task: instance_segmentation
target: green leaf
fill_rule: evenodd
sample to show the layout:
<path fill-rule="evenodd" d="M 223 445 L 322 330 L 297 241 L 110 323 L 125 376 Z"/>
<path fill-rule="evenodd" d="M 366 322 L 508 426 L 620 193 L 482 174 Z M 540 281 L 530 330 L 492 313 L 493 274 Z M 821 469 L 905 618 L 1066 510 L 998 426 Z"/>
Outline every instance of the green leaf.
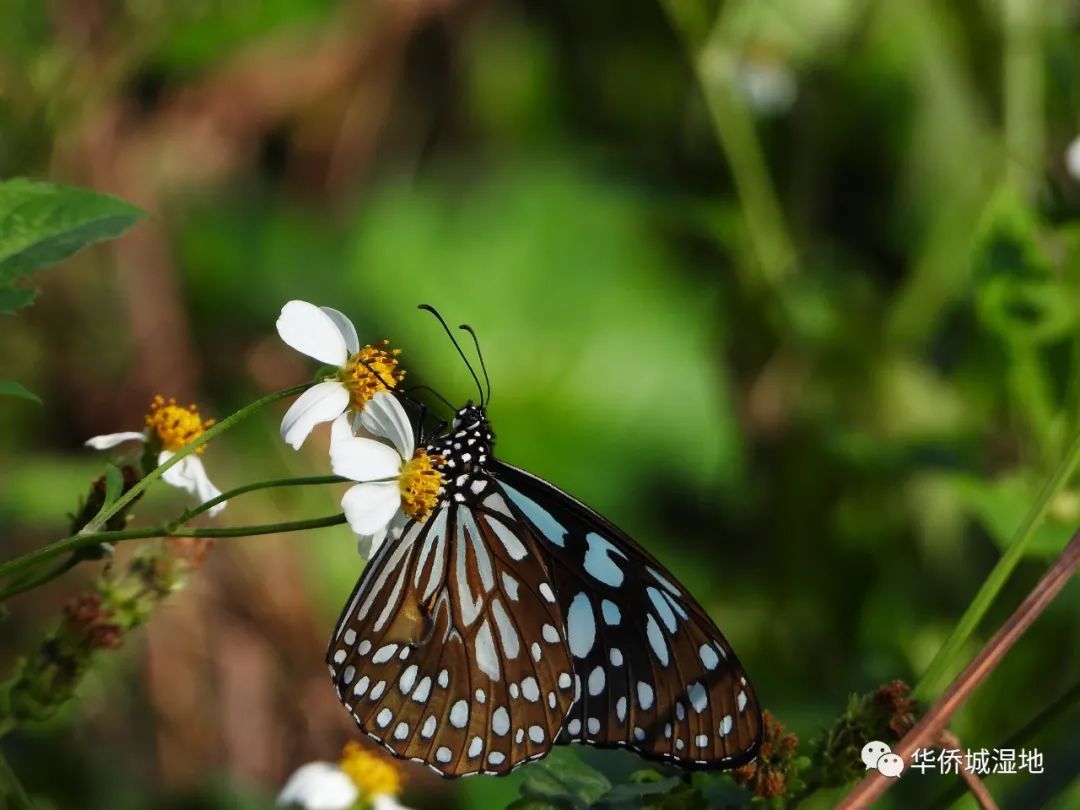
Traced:
<path fill-rule="evenodd" d="M 989 482 L 967 476 L 956 476 L 958 491 L 969 511 L 983 527 L 991 538 L 1000 548 L 1005 549 L 1012 543 L 1014 534 L 1038 495 L 1039 483 L 1021 474 L 1008 474 Z M 1025 550 L 1025 556 L 1045 559 L 1054 557 L 1060 553 L 1075 526 L 1076 507 L 1071 504 L 1077 496 L 1065 491 L 1056 500 L 1045 523 L 1038 527 Z"/>
<path fill-rule="evenodd" d="M 0 182 L 0 312 L 10 312 L 31 302 L 35 294 L 32 290 L 12 288 L 13 281 L 36 269 L 55 264 L 90 244 L 118 236 L 147 215 L 138 208 L 117 198 L 87 189 L 63 186 L 22 178 Z"/>
<path fill-rule="evenodd" d="M 104 505 L 110 505 L 122 494 L 124 481 L 123 473 L 120 468 L 113 464 L 108 464 L 106 468 L 105 479 L 105 498 Z"/>
<path fill-rule="evenodd" d="M 539 798 L 521 798 L 506 806 L 508 810 L 565 810 L 568 805 Z"/>
<path fill-rule="evenodd" d="M 39 405 L 43 404 L 42 400 L 35 394 L 17 382 L 9 380 L 0 380 L 0 396 L 10 396 L 29 400 Z"/>
<path fill-rule="evenodd" d="M 33 303 L 37 296 L 37 290 L 25 288 L 6 287 L 2 286 L 4 282 L 0 282 L 0 314 L 10 314 Z"/>
<path fill-rule="evenodd" d="M 682 786 L 682 781 L 680 777 L 676 776 L 665 778 L 654 772 L 655 778 L 651 776 L 646 779 L 634 779 L 642 772 L 637 772 L 630 777 L 630 782 L 616 786 L 603 796 L 601 803 L 604 807 L 617 806 L 641 806 L 643 797 L 669 793 Z"/>
<path fill-rule="evenodd" d="M 611 782 L 600 772 L 583 763 L 572 751 L 560 750 L 549 755 L 547 759 L 531 768 L 527 773 L 521 787 L 522 792 L 526 797 L 565 802 L 575 808 L 591 807 L 612 788 Z"/>

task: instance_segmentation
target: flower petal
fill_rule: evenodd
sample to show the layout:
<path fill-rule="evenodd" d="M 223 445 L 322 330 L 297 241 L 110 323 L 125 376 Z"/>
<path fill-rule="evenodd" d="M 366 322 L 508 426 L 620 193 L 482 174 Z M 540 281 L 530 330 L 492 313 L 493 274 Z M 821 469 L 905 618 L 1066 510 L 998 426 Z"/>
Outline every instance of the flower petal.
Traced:
<path fill-rule="evenodd" d="M 120 444 L 130 441 L 136 441 L 145 442 L 146 437 L 144 432 L 127 431 L 118 433 L 101 435 L 90 438 L 83 444 L 97 450 L 103 450 L 110 449 Z"/>
<path fill-rule="evenodd" d="M 349 810 L 359 797 L 359 791 L 353 782 L 338 766 L 324 762 L 312 762 L 301 767 L 289 778 L 276 801 L 277 806 L 291 806 L 303 808 L 307 810 Z"/>
<path fill-rule="evenodd" d="M 355 437 L 351 426 L 352 422 L 347 413 L 343 413 L 334 420 L 331 429 L 331 446 L 337 443 Z"/>
<path fill-rule="evenodd" d="M 395 396 L 385 391 L 379 391 L 364 407 L 361 414 L 361 426 L 374 435 L 389 439 L 397 449 L 402 458 L 407 460 L 412 458 L 415 448 L 414 432 L 407 413 Z"/>
<path fill-rule="evenodd" d="M 201 463 L 192 455 L 187 455 L 161 475 L 161 480 L 170 485 L 183 490 L 192 495 L 198 495 L 197 479 L 198 473 L 192 470 L 192 462 L 196 462 L 201 468 Z M 167 462 L 176 453 L 167 450 L 160 453 L 158 459 L 159 466 Z"/>
<path fill-rule="evenodd" d="M 399 803 L 394 795 L 385 794 L 377 794 L 371 797 L 372 806 L 372 810 L 412 810 L 406 806 Z"/>
<path fill-rule="evenodd" d="M 350 401 L 350 395 L 341 383 L 334 381 L 327 381 L 315 385 L 299 396 L 283 417 L 280 432 L 283 440 L 295 449 L 299 449 L 316 425 L 333 420 L 347 409 Z"/>
<path fill-rule="evenodd" d="M 357 550 L 359 555 L 365 562 L 369 562 L 379 550 L 383 543 L 388 539 L 395 541 L 400 538 L 409 519 L 402 510 L 398 510 L 384 529 L 369 535 L 358 535 L 357 542 Z"/>
<path fill-rule="evenodd" d="M 282 309 L 276 324 L 278 332 L 283 341 L 296 350 L 322 362 L 342 368 L 348 358 L 346 341 L 334 319 L 320 308 L 308 302 L 294 300 L 286 303 Z"/>
<path fill-rule="evenodd" d="M 381 482 L 377 483 L 362 483 L 348 489 L 342 498 L 341 505 L 351 529 L 358 535 L 372 535 L 384 530 L 400 507 L 400 492 L 396 482 Z"/>
<path fill-rule="evenodd" d="M 350 357 L 354 354 L 359 351 L 359 340 L 357 332 L 353 323 L 346 315 L 338 310 L 330 307 L 320 307 L 321 310 L 332 319 L 344 339 L 345 345 Z"/>
<path fill-rule="evenodd" d="M 396 478 L 400 473 L 402 460 L 394 449 L 378 441 L 371 439 L 350 436 L 331 443 L 330 452 L 331 466 L 334 473 L 352 480 L 362 482 Z"/>
<path fill-rule="evenodd" d="M 185 458 L 178 466 L 183 466 L 186 461 L 186 473 L 194 485 L 194 493 L 199 503 L 206 503 L 222 494 L 220 490 L 211 482 L 206 473 L 204 464 L 198 456 L 192 455 Z M 210 508 L 207 512 L 209 517 L 213 518 L 225 508 L 227 500 Z"/>

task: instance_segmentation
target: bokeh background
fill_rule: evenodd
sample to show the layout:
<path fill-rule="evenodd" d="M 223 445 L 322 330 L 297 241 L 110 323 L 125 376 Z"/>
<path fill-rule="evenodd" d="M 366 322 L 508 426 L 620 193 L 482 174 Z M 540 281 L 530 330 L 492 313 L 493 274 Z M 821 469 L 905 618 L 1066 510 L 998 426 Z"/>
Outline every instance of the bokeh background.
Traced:
<path fill-rule="evenodd" d="M 80 446 L 87 436 L 137 427 L 153 393 L 199 402 L 206 415 L 222 417 L 261 394 L 309 379 L 313 366 L 279 342 L 273 324 L 283 302 L 296 297 L 345 310 L 367 340 L 393 338 L 414 380 L 430 383 L 455 402 L 473 395 L 466 372 L 420 302 L 478 329 L 492 379 L 499 455 L 568 489 L 636 535 L 697 595 L 737 648 L 766 706 L 807 742 L 842 712 L 850 695 L 898 678 L 917 680 L 1060 460 L 1080 414 L 1080 154 L 1067 154 L 1080 129 L 1080 5 L 1073 1 L 673 0 L 659 2 L 484 0 L 8 0 L 0 4 L 0 176 L 34 176 L 115 193 L 154 214 L 123 238 L 38 275 L 42 299 L 0 327 L 0 369 L 42 395 L 45 407 L 0 399 L 0 534 L 5 558 L 58 537 L 103 460 Z M 218 542 L 190 584 L 92 671 L 72 704 L 54 721 L 4 740 L 27 786 L 65 808 L 264 808 L 292 770 L 310 759 L 334 759 L 356 729 L 336 702 L 322 662 L 330 627 L 362 567 L 347 529 Z M 952 728 L 970 748 L 998 746 L 1080 676 L 1080 589 L 1073 583 L 958 715 Z M 222 489 L 260 479 L 327 472 L 325 430 L 295 454 L 276 435 L 283 404 L 229 432 L 203 458 Z M 1045 775 L 991 777 L 990 789 L 1005 807 L 1080 807 L 1080 710 L 1072 706 L 1037 734 Z M 4 675 L 99 570 L 91 564 L 13 603 L 0 631 Z M 1080 492 L 1068 488 L 968 652 L 1006 616 L 1080 520 Z M 515 797 L 517 776 L 445 783 L 410 764 L 404 802 L 417 807 L 496 808 Z M 334 512 L 338 487 L 253 494 L 230 504 L 219 524 L 262 523 Z M 927 806 L 950 779 L 931 775 L 905 781 L 889 806 Z M 173 515 L 182 500 L 156 491 L 139 506 L 140 522 Z M 613 774 L 633 766 L 632 756 L 580 753 Z"/>

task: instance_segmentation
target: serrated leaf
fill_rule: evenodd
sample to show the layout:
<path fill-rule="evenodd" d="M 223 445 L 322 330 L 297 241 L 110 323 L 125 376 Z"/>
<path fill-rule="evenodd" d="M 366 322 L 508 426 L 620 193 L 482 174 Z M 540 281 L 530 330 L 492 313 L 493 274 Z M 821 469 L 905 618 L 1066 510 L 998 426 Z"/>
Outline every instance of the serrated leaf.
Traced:
<path fill-rule="evenodd" d="M 34 393 L 16 381 L 6 380 L 0 380 L 0 396 L 10 396 L 25 399 L 34 402 L 39 405 L 43 404 L 42 400 Z"/>
<path fill-rule="evenodd" d="M 10 302 L 25 306 L 33 297 L 27 298 L 28 290 L 12 290 L 11 283 L 32 270 L 54 264 L 68 257 L 89 244 L 118 236 L 147 215 L 142 210 L 122 200 L 87 189 L 63 186 L 24 178 L 17 178 L 0 183 L 0 288 Z"/>

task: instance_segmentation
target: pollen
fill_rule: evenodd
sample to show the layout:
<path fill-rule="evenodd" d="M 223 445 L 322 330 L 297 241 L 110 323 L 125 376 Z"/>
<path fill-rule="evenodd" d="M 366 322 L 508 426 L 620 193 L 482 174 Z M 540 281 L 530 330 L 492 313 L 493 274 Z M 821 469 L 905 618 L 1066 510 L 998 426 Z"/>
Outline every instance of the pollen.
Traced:
<path fill-rule="evenodd" d="M 443 485 L 443 477 L 438 468 L 442 466 L 443 460 L 439 455 L 428 455 L 425 449 L 419 448 L 410 461 L 404 464 L 398 480 L 401 495 L 403 511 L 411 517 L 423 522 L 436 504 Z"/>
<path fill-rule="evenodd" d="M 394 387 L 404 379 L 405 371 L 398 369 L 397 357 L 401 354 L 401 349 L 390 349 L 388 339 L 375 346 L 366 345 L 350 358 L 340 373 L 341 381 L 351 393 L 353 409 L 360 410 L 377 393 Z"/>
<path fill-rule="evenodd" d="M 167 402 L 160 394 L 153 398 L 146 416 L 145 422 L 151 433 L 160 442 L 162 449 L 175 452 L 200 436 L 215 423 L 215 420 L 203 420 L 196 405 L 192 404 L 186 407 L 177 405 L 176 400 L 171 398 Z M 206 449 L 204 445 L 197 448 L 195 452 L 201 453 Z"/>
<path fill-rule="evenodd" d="M 399 769 L 385 758 L 374 753 L 363 750 L 357 742 L 349 741 L 344 747 L 339 765 L 341 769 L 355 785 L 363 798 L 381 795 L 397 795 L 401 790 L 404 779 Z"/>

